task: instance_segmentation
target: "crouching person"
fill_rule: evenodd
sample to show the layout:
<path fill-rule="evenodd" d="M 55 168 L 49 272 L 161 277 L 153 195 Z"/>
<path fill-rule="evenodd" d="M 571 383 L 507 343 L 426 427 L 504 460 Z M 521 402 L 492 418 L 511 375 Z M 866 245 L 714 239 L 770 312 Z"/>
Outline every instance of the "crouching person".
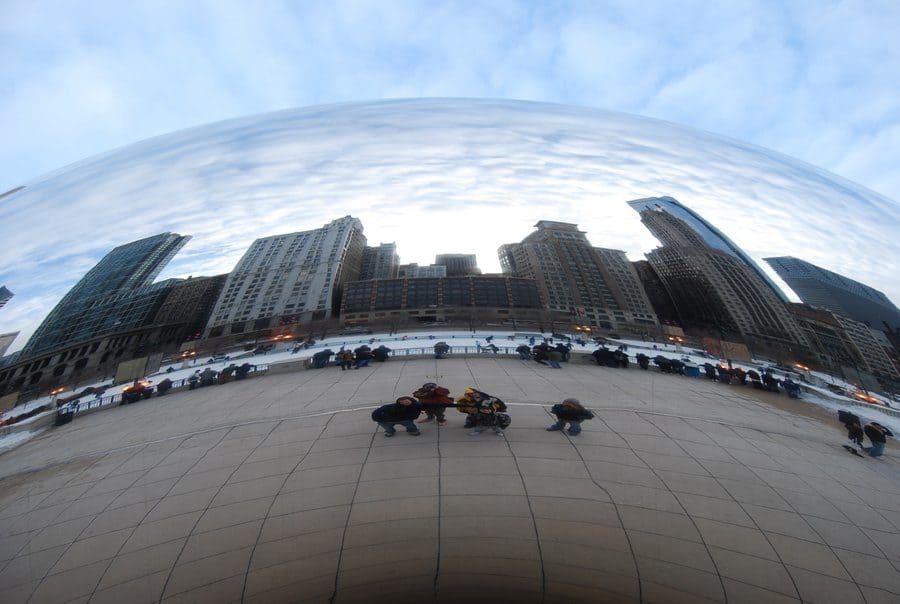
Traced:
<path fill-rule="evenodd" d="M 467 388 L 456 404 L 457 410 L 467 414 L 465 428 L 472 428 L 470 435 L 479 435 L 486 427 L 490 427 L 497 436 L 504 436 L 503 430 L 510 424 L 510 418 L 505 412 L 507 408 L 504 402 L 498 398 L 472 388 Z"/>
<path fill-rule="evenodd" d="M 445 412 L 446 408 L 453 405 L 453 398 L 449 396 L 449 390 L 434 383 L 426 383 L 412 394 L 420 403 L 427 417 L 419 419 L 417 423 L 426 423 L 436 419 L 438 425 L 446 425 Z"/>
<path fill-rule="evenodd" d="M 408 434 L 416 436 L 421 434 L 414 422 L 422 410 L 422 406 L 412 397 L 405 396 L 397 399 L 395 403 L 381 406 L 372 413 L 372 419 L 380 425 L 385 431 L 385 437 L 392 437 L 395 433 L 394 425 L 399 424 L 405 427 Z"/>
<path fill-rule="evenodd" d="M 893 433 L 886 427 L 874 421 L 868 423 L 863 429 L 866 436 L 871 440 L 872 447 L 861 447 L 870 457 L 877 457 L 883 455 L 887 436 L 893 436 Z"/>
<path fill-rule="evenodd" d="M 593 419 L 593 413 L 589 410 L 583 407 L 578 399 L 568 398 L 553 406 L 550 412 L 557 417 L 557 422 L 551 426 L 547 428 L 547 431 L 557 431 L 565 429 L 566 424 L 569 423 L 568 433 L 571 435 L 578 435 L 581 431 L 581 421 Z"/>

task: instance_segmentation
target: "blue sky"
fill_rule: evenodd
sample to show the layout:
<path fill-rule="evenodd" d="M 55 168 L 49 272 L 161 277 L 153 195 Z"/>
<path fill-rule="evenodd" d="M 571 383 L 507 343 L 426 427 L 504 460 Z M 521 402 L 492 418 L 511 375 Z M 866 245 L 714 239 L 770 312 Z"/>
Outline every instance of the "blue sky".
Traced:
<path fill-rule="evenodd" d="M 53 2 L 6 0 L 0 4 L 0 124 L 5 143 L 0 148 L 0 192 L 70 162 L 147 137 L 226 118 L 311 104 L 405 97 L 489 97 L 548 101 L 636 113 L 697 127 L 784 152 L 865 185 L 893 199 L 900 199 L 900 43 L 900 2 L 777 1 L 773 2 L 600 2 L 382 2 L 227 2 Z"/>
<path fill-rule="evenodd" d="M 670 194 L 701 212 L 755 257 L 792 254 L 881 288 L 896 301 L 900 296 L 896 266 L 900 193 L 900 49 L 900 2 L 292 2 L 45 2 L 5 0 L 0 8 L 0 192 L 28 183 L 26 191 L 0 200 L 0 281 L 18 294 L 0 313 L 0 332 L 23 330 L 14 350 L 70 286 L 113 246 L 167 229 L 195 236 L 163 276 L 229 271 L 253 237 L 317 227 L 338 215 L 352 213 L 363 218 L 371 242 L 397 241 L 402 260 L 428 262 L 432 253 L 475 251 L 485 268 L 496 269 L 496 245 L 525 237 L 536 219 L 559 218 L 581 223 L 595 245 L 623 249 L 635 260 L 655 243 L 623 204 L 630 198 Z M 435 103 L 424 107 L 453 109 L 447 121 L 405 105 L 343 106 L 246 122 L 254 136 L 244 141 L 239 123 L 159 138 L 68 170 L 61 167 L 143 139 L 215 121 L 289 108 L 420 96 L 521 99 L 619 111 L 667 120 L 787 154 L 868 187 L 871 192 L 769 151 L 661 124 L 557 107 L 492 108 L 482 133 L 478 106 Z M 471 237 L 450 236 L 448 243 L 410 228 L 403 207 L 413 207 L 421 225 L 431 215 L 460 230 L 467 226 L 462 213 L 446 215 L 448 199 L 481 216 Z M 420 166 L 415 144 L 424 136 L 431 164 Z M 248 210 L 246 199 L 269 205 L 265 217 Z M 720 211 L 723 203 L 741 210 L 733 217 Z"/>

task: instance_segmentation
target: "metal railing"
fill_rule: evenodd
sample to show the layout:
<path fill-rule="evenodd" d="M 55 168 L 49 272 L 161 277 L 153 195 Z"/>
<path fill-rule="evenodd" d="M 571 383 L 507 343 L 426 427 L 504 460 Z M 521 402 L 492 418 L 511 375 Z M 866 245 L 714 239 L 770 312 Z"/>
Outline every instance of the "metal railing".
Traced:
<path fill-rule="evenodd" d="M 122 400 L 122 393 L 118 393 L 107 396 L 96 397 L 88 400 L 78 399 L 66 404 L 76 416 L 85 412 L 97 410 L 108 407 L 119 405 Z M 190 388 L 190 376 L 177 380 L 173 380 L 171 386 L 163 395 Z M 257 365 L 248 372 L 247 377 L 264 374 L 268 371 L 270 365 Z M 153 383 L 154 390 L 150 398 L 161 396 L 158 391 L 158 383 Z M 236 380 L 232 377 L 226 382 L 219 382 L 219 375 L 214 385 L 220 385 Z M 196 387 L 201 387 L 199 382 Z"/>

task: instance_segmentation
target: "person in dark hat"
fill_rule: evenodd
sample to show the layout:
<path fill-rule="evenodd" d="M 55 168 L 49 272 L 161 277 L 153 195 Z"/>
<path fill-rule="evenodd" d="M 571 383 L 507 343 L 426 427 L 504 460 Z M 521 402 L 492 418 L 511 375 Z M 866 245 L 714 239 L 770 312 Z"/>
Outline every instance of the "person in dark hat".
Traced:
<path fill-rule="evenodd" d="M 421 405 L 414 397 L 405 396 L 397 399 L 395 403 L 381 406 L 372 413 L 372 419 L 380 425 L 385 431 L 385 437 L 392 437 L 395 433 L 394 425 L 399 424 L 405 427 L 408 434 L 418 436 L 420 433 L 414 422 L 418 417 L 423 409 Z"/>

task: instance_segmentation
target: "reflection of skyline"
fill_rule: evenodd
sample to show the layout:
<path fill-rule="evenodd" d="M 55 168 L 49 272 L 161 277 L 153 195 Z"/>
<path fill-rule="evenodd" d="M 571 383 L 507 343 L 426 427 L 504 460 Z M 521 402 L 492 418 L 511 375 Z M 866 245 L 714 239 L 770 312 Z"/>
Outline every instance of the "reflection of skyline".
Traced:
<path fill-rule="evenodd" d="M 879 287 L 896 300 L 900 287 L 889 263 L 865 260 L 897 257 L 897 204 L 859 186 L 772 152 L 653 120 L 598 111 L 531 103 L 429 100 L 355 104 L 287 111 L 207 126 L 152 139 L 68 167 L 31 183 L 0 201 L 4 262 L 0 279 L 18 293 L 0 317 L 0 331 L 23 330 L 23 340 L 73 283 L 114 246 L 168 229 L 194 236 L 161 277 L 219 273 L 231 270 L 252 239 L 310 228 L 348 212 L 361 218 L 371 241 L 396 241 L 402 261 L 426 263 L 449 247 L 476 254 L 484 271 L 498 271 L 496 247 L 542 219 L 577 221 L 596 245 L 625 250 L 634 261 L 656 244 L 624 201 L 641 197 L 670 194 L 705 216 L 758 262 L 765 255 L 794 255 Z"/>
<path fill-rule="evenodd" d="M 666 228 L 658 229 L 654 228 L 654 221 L 649 219 L 642 213 L 649 210 L 668 213 L 678 218 L 692 234 L 691 238 L 699 237 L 698 243 L 726 253 L 737 259 L 761 278 L 781 300 L 787 301 L 787 297 L 749 257 L 724 234 L 706 220 L 676 200 L 670 197 L 660 197 L 628 201 L 629 205 L 642 216 L 642 221 L 660 242 L 664 245 L 677 245 L 683 243 L 693 245 L 694 241 L 681 241 L 682 236 L 675 233 L 668 233 Z"/>

